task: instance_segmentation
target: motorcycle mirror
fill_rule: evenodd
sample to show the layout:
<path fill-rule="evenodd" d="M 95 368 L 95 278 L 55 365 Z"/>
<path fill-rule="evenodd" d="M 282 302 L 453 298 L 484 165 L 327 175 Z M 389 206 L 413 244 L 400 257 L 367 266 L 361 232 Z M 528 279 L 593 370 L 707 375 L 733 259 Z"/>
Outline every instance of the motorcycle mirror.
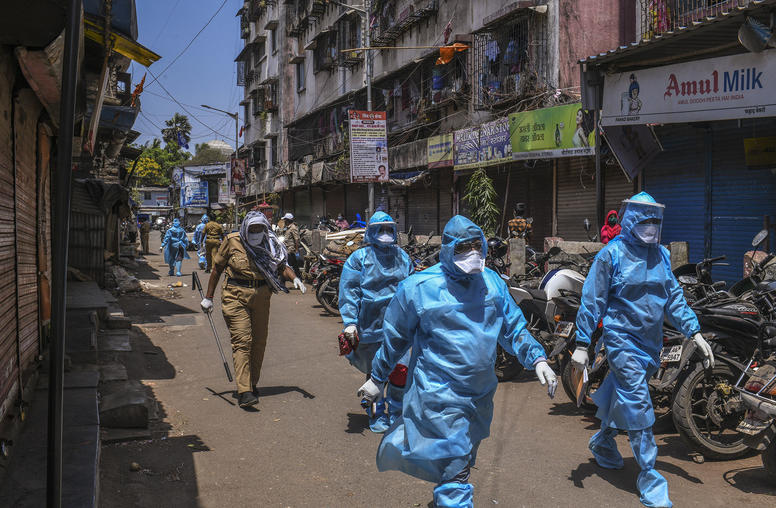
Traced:
<path fill-rule="evenodd" d="M 768 236 L 768 230 L 764 229 L 755 235 L 755 236 L 752 241 L 752 247 L 759 247 L 764 241 Z"/>
<path fill-rule="evenodd" d="M 585 218 L 583 222 L 584 228 L 587 231 L 589 231 L 591 227 L 591 224 L 589 219 L 587 218 Z"/>
<path fill-rule="evenodd" d="M 347 241 L 346 246 L 348 246 L 349 247 L 353 245 L 355 243 L 352 240 L 348 242 Z"/>
<path fill-rule="evenodd" d="M 548 255 L 551 257 L 555 256 L 561 252 L 561 251 L 560 247 L 556 246 L 554 246 L 548 251 Z"/>

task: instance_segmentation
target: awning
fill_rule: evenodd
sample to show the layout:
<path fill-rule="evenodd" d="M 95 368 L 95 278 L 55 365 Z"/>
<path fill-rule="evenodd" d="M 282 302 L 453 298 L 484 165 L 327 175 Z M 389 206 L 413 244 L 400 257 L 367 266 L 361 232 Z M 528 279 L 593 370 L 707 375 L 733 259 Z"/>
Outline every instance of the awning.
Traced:
<path fill-rule="evenodd" d="M 247 43 L 238 55 L 234 60 L 236 62 L 243 61 L 249 54 L 251 50 L 255 47 L 256 43 L 254 42 L 249 42 L 251 43 Z"/>
<path fill-rule="evenodd" d="M 117 32 L 111 31 L 109 36 L 113 42 L 113 51 L 133 60 L 144 66 L 148 67 L 161 58 L 161 56 L 142 45 Z M 95 22 L 88 19 L 84 19 L 84 33 L 85 37 L 94 41 L 103 46 L 104 42 L 103 36 L 104 28 Z"/>

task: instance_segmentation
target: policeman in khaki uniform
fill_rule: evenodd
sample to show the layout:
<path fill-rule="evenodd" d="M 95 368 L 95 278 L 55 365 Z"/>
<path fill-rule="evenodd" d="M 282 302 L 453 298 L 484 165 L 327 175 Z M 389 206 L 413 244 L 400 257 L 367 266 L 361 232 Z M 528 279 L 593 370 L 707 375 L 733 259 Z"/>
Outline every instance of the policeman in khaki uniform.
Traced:
<path fill-rule="evenodd" d="M 222 226 L 214 220 L 212 219 L 204 226 L 204 234 L 206 239 L 205 243 L 206 265 L 206 273 L 209 273 L 213 267 L 213 256 L 221 244 L 224 233 Z"/>
<path fill-rule="evenodd" d="M 212 298 L 222 272 L 226 271 L 226 278 L 222 291 L 222 312 L 230 332 L 239 407 L 246 408 L 256 405 L 258 401 L 257 386 L 267 340 L 271 293 L 287 292 L 279 277 L 280 272 L 287 280 L 293 280 L 294 286 L 304 293 L 307 289 L 287 263 L 285 248 L 272 231 L 269 222 L 261 212 L 250 212 L 244 219 L 239 232 L 229 234 L 213 257 L 213 267 L 205 297 L 201 303 L 203 311 L 211 313 L 213 306 Z"/>
<path fill-rule="evenodd" d="M 151 225 L 149 219 L 144 217 L 141 220 L 140 232 L 141 238 L 142 254 L 149 254 L 149 237 L 151 229 Z"/>

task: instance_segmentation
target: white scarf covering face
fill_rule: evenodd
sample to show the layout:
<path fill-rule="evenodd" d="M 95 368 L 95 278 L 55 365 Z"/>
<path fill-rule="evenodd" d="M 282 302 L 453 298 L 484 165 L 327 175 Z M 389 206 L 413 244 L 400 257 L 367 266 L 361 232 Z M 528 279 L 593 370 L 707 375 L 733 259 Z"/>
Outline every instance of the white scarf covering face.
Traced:
<path fill-rule="evenodd" d="M 252 211 L 247 214 L 242 223 L 240 229 L 240 238 L 249 255 L 264 276 L 271 284 L 276 293 L 278 289 L 285 290 L 280 282 L 277 274 L 278 266 L 287 262 L 287 252 L 285 247 L 279 240 L 272 230 L 269 222 L 265 215 L 260 212 Z M 265 232 L 262 240 L 259 245 L 252 245 L 248 243 L 249 234 L 247 229 L 253 224 L 260 224 L 264 226 Z"/>

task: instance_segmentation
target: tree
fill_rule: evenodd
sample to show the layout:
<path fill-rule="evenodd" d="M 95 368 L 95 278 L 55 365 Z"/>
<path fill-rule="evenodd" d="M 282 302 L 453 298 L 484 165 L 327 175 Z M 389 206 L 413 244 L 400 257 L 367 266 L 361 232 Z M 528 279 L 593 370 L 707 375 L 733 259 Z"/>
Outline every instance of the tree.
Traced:
<path fill-rule="evenodd" d="M 206 143 L 204 143 L 195 145 L 195 155 L 191 158 L 191 162 L 201 165 L 224 162 L 229 161 L 229 156 L 224 154 L 221 150 L 217 149 Z"/>
<path fill-rule="evenodd" d="M 166 186 L 170 184 L 173 169 L 179 166 L 191 156 L 188 152 L 177 150 L 169 150 L 161 147 L 161 141 L 155 138 L 150 145 L 146 145 L 138 160 L 133 177 L 135 182 L 142 185 Z"/>
<path fill-rule="evenodd" d="M 500 211 L 496 203 L 497 194 L 494 187 L 492 179 L 487 174 L 484 168 L 478 168 L 471 176 L 466 186 L 464 199 L 469 207 L 472 221 L 476 223 L 482 229 L 486 236 L 494 236 L 497 225 Z"/>
<path fill-rule="evenodd" d="M 165 121 L 166 129 L 162 129 L 161 133 L 167 149 L 169 150 L 173 147 L 180 149 L 178 142 L 178 133 L 181 133 L 183 139 L 186 145 L 190 142 L 191 138 L 190 136 L 192 128 L 187 116 L 177 113 L 169 120 Z"/>

